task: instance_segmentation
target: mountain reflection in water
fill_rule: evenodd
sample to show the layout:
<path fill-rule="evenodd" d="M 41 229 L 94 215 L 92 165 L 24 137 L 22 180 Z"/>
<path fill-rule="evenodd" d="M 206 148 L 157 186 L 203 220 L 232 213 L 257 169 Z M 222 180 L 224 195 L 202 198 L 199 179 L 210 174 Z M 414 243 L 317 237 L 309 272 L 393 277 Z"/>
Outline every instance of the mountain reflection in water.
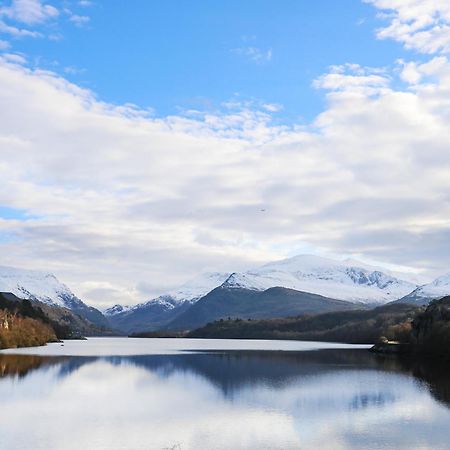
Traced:
<path fill-rule="evenodd" d="M 91 449 L 240 449 L 376 449 L 380 448 L 413 449 L 450 449 L 450 433 L 445 425 L 450 423 L 450 368 L 428 363 L 381 357 L 362 350 L 322 350 L 306 352 L 280 352 L 236 351 L 167 355 L 111 357 L 48 357 L 17 355 L 0 355 L 0 395 L 2 399 L 0 414 L 0 449 L 73 449 L 83 447 Z"/>

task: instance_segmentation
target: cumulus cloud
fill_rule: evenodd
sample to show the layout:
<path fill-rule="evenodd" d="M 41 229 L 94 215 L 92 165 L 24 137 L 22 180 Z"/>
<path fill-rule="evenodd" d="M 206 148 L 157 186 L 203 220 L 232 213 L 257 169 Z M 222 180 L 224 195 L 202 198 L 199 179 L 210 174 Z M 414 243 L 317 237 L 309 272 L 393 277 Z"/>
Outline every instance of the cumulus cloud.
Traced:
<path fill-rule="evenodd" d="M 449 138 L 447 133 L 450 110 L 450 63 L 442 56 L 414 68 L 421 75 L 404 91 L 395 90 L 388 80 L 396 75 L 353 66 L 334 68 L 316 82 L 317 87 L 328 88 L 328 108 L 308 127 L 272 125 L 269 108 L 226 110 L 222 113 L 155 118 L 131 105 L 116 107 L 100 101 L 95 95 L 48 71 L 33 71 L 5 60 L 0 63 L 0 109 L 1 189 L 0 204 L 29 211 L 29 220 L 0 220 L 0 232 L 13 237 L 2 241 L 2 263 L 28 267 L 44 267 L 55 272 L 89 302 L 142 301 L 143 285 L 147 296 L 157 295 L 204 270 L 237 270 L 271 259 L 279 258 L 306 247 L 320 253 L 345 254 L 426 270 L 432 275 L 448 270 L 450 259 L 446 244 L 450 230 Z"/>
<path fill-rule="evenodd" d="M 382 39 L 393 39 L 404 44 L 406 48 L 416 50 L 420 52 L 430 54 L 438 52 L 447 53 L 450 49 L 450 3 L 446 0 L 364 0 L 368 3 L 370 3 L 382 11 L 381 17 L 388 21 L 388 26 L 378 29 L 377 36 Z"/>

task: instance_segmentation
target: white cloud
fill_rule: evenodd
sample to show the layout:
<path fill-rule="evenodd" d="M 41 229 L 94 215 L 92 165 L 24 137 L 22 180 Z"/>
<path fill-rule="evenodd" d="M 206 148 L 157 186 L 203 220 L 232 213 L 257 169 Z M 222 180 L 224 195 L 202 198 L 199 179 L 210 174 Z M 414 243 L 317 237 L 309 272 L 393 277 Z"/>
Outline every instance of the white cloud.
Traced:
<path fill-rule="evenodd" d="M 0 32 L 8 34 L 14 37 L 34 37 L 32 38 L 40 37 L 43 35 L 39 32 L 17 27 L 9 24 L 7 24 L 0 19 Z"/>
<path fill-rule="evenodd" d="M 70 75 L 79 75 L 84 73 L 87 71 L 84 69 L 80 69 L 76 67 L 72 66 L 68 66 L 64 67 L 64 73 L 66 73 Z"/>
<path fill-rule="evenodd" d="M 360 92 L 365 95 L 379 93 L 386 89 L 390 82 L 390 78 L 384 70 L 374 68 L 362 67 L 356 64 L 346 64 L 338 66 L 332 66 L 329 73 L 324 74 L 314 81 L 313 85 L 317 88 L 321 88 L 334 91 L 347 91 Z"/>
<path fill-rule="evenodd" d="M 12 0 L 8 6 L 0 6 L 0 33 L 8 34 L 14 37 L 32 37 L 34 38 L 46 36 L 44 28 L 55 24 L 62 12 L 68 16 L 69 21 L 80 27 L 91 21 L 89 16 L 76 14 L 67 8 L 58 9 L 49 3 L 38 0 Z M 51 32 L 47 37 L 52 40 L 59 40 L 61 37 L 60 33 Z M 86 2 L 78 2 L 79 7 L 88 6 Z M 24 29 L 23 25 L 27 26 Z"/>
<path fill-rule="evenodd" d="M 58 9 L 51 5 L 40 1 L 41 0 L 13 0 L 9 6 L 1 7 L 0 10 L 0 16 L 6 17 L 11 20 L 17 21 L 29 25 L 33 25 L 43 23 L 60 15 Z"/>
<path fill-rule="evenodd" d="M 372 4 L 383 12 L 382 17 L 388 20 L 389 25 L 378 30 L 377 35 L 380 39 L 390 38 L 402 43 L 409 49 L 413 49 L 423 53 L 433 54 L 438 52 L 445 53 L 450 52 L 450 2 L 447 0 L 364 0 L 368 3 Z"/>
<path fill-rule="evenodd" d="M 395 90 L 390 83 L 396 73 L 350 65 L 335 67 L 315 84 L 329 90 L 327 107 L 309 127 L 273 126 L 268 109 L 256 110 L 245 105 L 222 113 L 156 118 L 132 105 L 114 106 L 99 101 L 93 94 L 49 72 L 33 71 L 4 61 L 0 63 L 0 174 L 3 184 L 0 194 L 0 204 L 27 210 L 36 217 L 25 221 L 0 219 L 0 232 L 14 237 L 1 243 L 2 264 L 51 269 L 89 302 L 142 301 L 140 287 L 145 285 L 148 295 L 161 293 L 203 270 L 235 270 L 287 255 L 292 249 L 306 247 L 317 252 L 352 255 L 426 270 L 431 275 L 449 270 L 450 260 L 446 245 L 450 236 L 450 167 L 448 127 L 450 115 L 450 63 L 443 56 L 414 67 L 419 75 L 406 91 Z"/>
<path fill-rule="evenodd" d="M 91 19 L 87 16 L 83 15 L 72 14 L 69 19 L 72 22 L 76 25 L 78 26 L 82 26 L 89 22 L 90 20 Z"/>
<path fill-rule="evenodd" d="M 6 41 L 2 40 L 0 40 L 0 50 L 6 50 L 10 48 L 10 43 Z"/>
<path fill-rule="evenodd" d="M 3 60 L 7 62 L 10 62 L 18 64 L 26 64 L 27 60 L 26 59 L 23 55 L 15 53 L 4 53 L 0 55 L 0 60 Z"/>
<path fill-rule="evenodd" d="M 272 60 L 272 50 L 270 49 L 264 50 L 260 48 L 252 46 L 247 46 L 245 47 L 241 47 L 233 49 L 232 52 L 236 54 L 244 57 L 253 62 L 258 63 L 266 63 Z"/>
<path fill-rule="evenodd" d="M 265 103 L 263 104 L 262 105 L 263 109 L 264 109 L 267 111 L 272 113 L 280 111 L 283 109 L 283 106 L 279 104 L 273 103 Z"/>
<path fill-rule="evenodd" d="M 419 71 L 416 63 L 411 61 L 412 62 L 407 62 L 399 61 L 399 63 L 401 67 L 401 71 L 400 76 L 402 80 L 410 84 L 414 84 L 418 83 L 421 79 L 422 75 Z"/>

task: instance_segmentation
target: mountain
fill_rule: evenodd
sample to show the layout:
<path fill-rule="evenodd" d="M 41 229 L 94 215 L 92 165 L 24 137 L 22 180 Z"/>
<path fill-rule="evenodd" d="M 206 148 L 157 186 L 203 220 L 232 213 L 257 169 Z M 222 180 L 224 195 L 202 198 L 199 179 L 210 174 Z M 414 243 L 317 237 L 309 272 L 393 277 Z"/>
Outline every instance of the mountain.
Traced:
<path fill-rule="evenodd" d="M 114 316 L 114 315 L 123 313 L 129 310 L 130 308 L 129 306 L 125 306 L 118 304 L 114 305 L 113 306 L 103 310 L 103 314 L 107 317 Z"/>
<path fill-rule="evenodd" d="M 181 287 L 170 292 L 165 297 L 170 297 L 178 303 L 188 301 L 193 303 L 201 298 L 213 289 L 221 285 L 226 280 L 230 277 L 230 273 L 216 272 L 207 272 L 209 273 L 204 273 L 192 279 L 181 286 Z"/>
<path fill-rule="evenodd" d="M 0 266 L 0 292 L 10 292 L 22 299 L 28 299 L 32 301 L 37 301 L 52 306 L 56 306 L 68 309 L 100 327 L 109 327 L 108 322 L 101 312 L 94 308 L 87 305 L 74 295 L 68 287 L 62 283 L 51 273 Z"/>
<path fill-rule="evenodd" d="M 450 295 L 450 273 L 436 279 L 432 282 L 419 287 L 413 290 L 412 292 L 398 300 L 398 302 L 405 303 L 421 305 L 427 305 L 431 300 L 438 299 Z"/>
<path fill-rule="evenodd" d="M 128 333 L 143 330 L 156 330 L 162 328 L 179 314 L 187 309 L 192 304 L 188 300 L 184 302 L 177 301 L 169 296 L 161 296 L 146 302 L 135 306 L 117 313 L 108 315 L 107 317 L 112 328 Z"/>
<path fill-rule="evenodd" d="M 229 288 L 226 283 L 213 290 L 167 324 L 166 328 L 172 330 L 185 330 L 197 328 L 215 320 L 230 318 L 258 319 L 294 316 L 305 314 L 313 314 L 336 311 L 342 311 L 356 309 L 356 305 L 351 302 L 328 298 L 314 294 L 281 287 L 274 287 L 264 290 L 254 290 L 237 287 Z"/>
<path fill-rule="evenodd" d="M 127 309 L 118 304 L 106 312 L 109 320 L 113 327 L 128 333 L 139 331 L 151 331 L 169 328 L 174 329 L 186 329 L 202 325 L 209 321 L 224 317 L 242 317 L 263 318 L 350 309 L 354 308 L 353 304 L 374 305 L 384 304 L 402 297 L 417 288 L 416 284 L 408 280 L 406 276 L 396 276 L 384 270 L 351 260 L 340 261 L 309 255 L 301 255 L 291 258 L 266 264 L 255 269 L 243 272 L 229 274 L 217 273 L 204 274 L 187 283 L 180 288 L 154 299 Z"/>
<path fill-rule="evenodd" d="M 131 307 L 116 305 L 104 311 L 112 327 L 118 330 L 128 333 L 145 330 L 149 331 L 163 328 L 180 314 L 187 310 L 190 306 L 209 292 L 216 287 L 220 285 L 229 277 L 230 273 L 206 273 L 199 276 L 182 285 L 181 287 L 158 297 Z"/>
<path fill-rule="evenodd" d="M 308 255 L 300 255 L 291 258 L 270 263 L 249 271 L 231 274 L 222 285 L 209 293 L 176 318 L 167 324 L 167 329 L 182 330 L 195 328 L 217 319 L 230 317 L 237 318 L 270 318 L 338 311 L 353 309 L 358 305 L 380 305 L 398 299 L 417 287 L 414 283 L 397 277 L 378 269 L 353 260 L 339 261 Z"/>
<path fill-rule="evenodd" d="M 329 298 L 343 300 L 356 303 L 373 304 L 383 304 L 400 298 L 417 288 L 417 285 L 403 278 L 399 278 L 384 270 L 376 268 L 354 260 L 339 261 L 310 255 L 301 255 L 267 264 L 256 269 L 240 273 L 233 273 L 223 285 L 231 289 L 236 288 L 263 291 L 272 287 L 283 287 L 299 291 L 313 293 Z"/>

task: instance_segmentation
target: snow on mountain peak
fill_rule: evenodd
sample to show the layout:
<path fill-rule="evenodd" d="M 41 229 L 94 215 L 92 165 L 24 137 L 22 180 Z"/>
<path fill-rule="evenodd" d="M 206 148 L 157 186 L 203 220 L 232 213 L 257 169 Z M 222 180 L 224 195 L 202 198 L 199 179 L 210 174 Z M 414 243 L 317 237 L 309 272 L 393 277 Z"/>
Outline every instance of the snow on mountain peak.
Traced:
<path fill-rule="evenodd" d="M 430 299 L 428 300 L 439 298 L 450 295 L 450 273 L 439 277 L 430 283 L 424 285 L 419 287 L 411 293 L 408 297 L 419 299 Z"/>
<path fill-rule="evenodd" d="M 106 316 L 111 316 L 125 312 L 129 310 L 130 308 L 127 306 L 117 304 L 103 310 L 103 314 Z"/>
<path fill-rule="evenodd" d="M 382 271 L 354 260 L 340 261 L 309 255 L 300 255 L 266 264 L 256 269 L 241 273 L 233 273 L 222 286 L 232 288 L 243 288 L 255 290 L 265 290 L 272 287 L 283 287 L 317 294 L 336 299 L 366 303 L 384 303 L 401 298 L 418 286 L 406 280 L 397 278 Z"/>
<path fill-rule="evenodd" d="M 139 304 L 131 308 L 131 310 L 136 310 L 144 307 L 153 306 L 157 304 L 167 309 L 171 309 L 185 302 L 193 303 L 215 288 L 219 286 L 229 277 L 230 273 L 213 272 L 208 273 L 204 273 L 188 281 L 178 288 L 168 292 L 168 293 Z"/>
<path fill-rule="evenodd" d="M 444 275 L 440 277 L 439 277 L 432 282 L 431 281 L 430 285 L 438 287 L 441 287 L 446 286 L 446 287 L 450 286 L 450 273 L 448 273 Z"/>
<path fill-rule="evenodd" d="M 34 270 L 27 270 L 4 266 L 0 266 L 0 292 L 10 292 L 14 294 L 19 298 L 37 300 L 47 304 L 65 307 L 71 309 L 84 306 L 83 302 L 74 295 L 67 286 L 60 282 L 53 274 Z"/>
<path fill-rule="evenodd" d="M 214 272 L 204 273 L 185 283 L 181 287 L 170 292 L 168 295 L 178 301 L 194 301 L 202 297 L 215 288 L 221 285 L 230 275 L 230 273 Z"/>

